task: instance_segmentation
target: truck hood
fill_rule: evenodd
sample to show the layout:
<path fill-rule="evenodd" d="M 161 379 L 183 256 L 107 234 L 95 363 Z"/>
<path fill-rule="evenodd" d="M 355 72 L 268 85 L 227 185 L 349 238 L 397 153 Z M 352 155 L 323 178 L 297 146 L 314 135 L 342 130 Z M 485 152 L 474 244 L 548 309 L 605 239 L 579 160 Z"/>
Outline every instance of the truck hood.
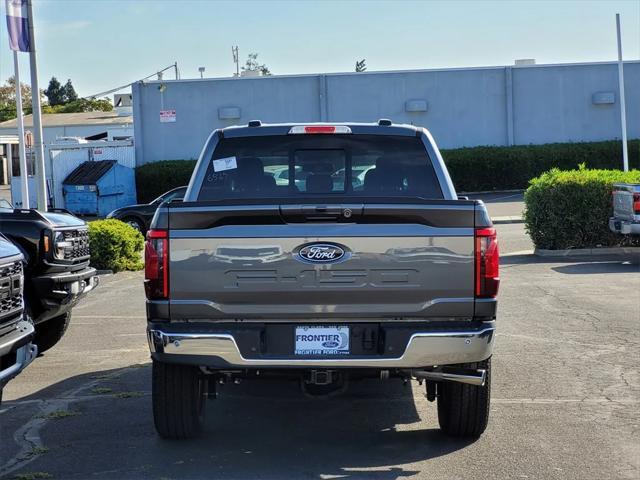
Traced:
<path fill-rule="evenodd" d="M 39 212 L 51 223 L 57 227 L 63 227 L 84 226 L 86 222 L 70 214 L 54 212 Z"/>
<path fill-rule="evenodd" d="M 21 253 L 16 246 L 0 234 L 0 262 L 7 257 L 11 257 L 17 255 Z"/>

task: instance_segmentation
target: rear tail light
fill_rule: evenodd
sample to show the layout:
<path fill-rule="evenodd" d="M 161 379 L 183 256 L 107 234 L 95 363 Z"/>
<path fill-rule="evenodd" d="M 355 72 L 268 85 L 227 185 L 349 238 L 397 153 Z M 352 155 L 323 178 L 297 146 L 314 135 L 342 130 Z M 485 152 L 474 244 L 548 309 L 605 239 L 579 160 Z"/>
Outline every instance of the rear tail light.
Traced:
<path fill-rule="evenodd" d="M 307 126 L 295 126 L 290 129 L 289 134 L 352 134 L 350 127 L 342 125 L 333 126 L 329 125 L 311 125 Z"/>
<path fill-rule="evenodd" d="M 492 298 L 497 296 L 499 285 L 499 254 L 496 231 L 495 228 L 482 228 L 475 230 L 475 296 L 478 298 Z"/>
<path fill-rule="evenodd" d="M 634 214 L 639 215 L 640 215 L 640 193 L 634 193 L 633 196 L 633 206 Z"/>
<path fill-rule="evenodd" d="M 168 235 L 166 230 L 149 230 L 145 244 L 145 279 L 144 283 L 146 296 L 149 299 L 168 299 Z"/>

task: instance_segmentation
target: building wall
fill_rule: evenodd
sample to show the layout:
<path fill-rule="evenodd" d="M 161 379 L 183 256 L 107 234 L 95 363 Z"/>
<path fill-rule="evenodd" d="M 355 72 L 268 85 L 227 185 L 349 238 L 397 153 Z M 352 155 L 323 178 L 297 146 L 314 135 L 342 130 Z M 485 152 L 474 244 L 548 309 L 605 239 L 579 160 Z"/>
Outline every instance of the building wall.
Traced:
<path fill-rule="evenodd" d="M 613 63 L 582 64 L 359 73 L 188 80 L 136 83 L 133 88 L 137 164 L 163 160 L 197 158 L 205 140 L 214 129 L 258 119 L 267 122 L 361 121 L 368 122 L 387 117 L 398 123 L 409 123 L 429 128 L 442 148 L 489 145 L 534 144 L 554 142 L 589 141 L 620 138 L 620 130 L 617 65 Z M 640 138 L 640 62 L 625 62 L 627 123 L 629 138 Z M 615 103 L 593 104 L 593 93 L 613 93 Z M 176 110 L 176 122 L 160 123 L 160 110 Z"/>

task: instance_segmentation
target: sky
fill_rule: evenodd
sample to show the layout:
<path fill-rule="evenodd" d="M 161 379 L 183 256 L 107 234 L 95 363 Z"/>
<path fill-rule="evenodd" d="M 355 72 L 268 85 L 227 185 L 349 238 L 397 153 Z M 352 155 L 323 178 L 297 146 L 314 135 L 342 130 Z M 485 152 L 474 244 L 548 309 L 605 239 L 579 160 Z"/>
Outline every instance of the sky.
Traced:
<path fill-rule="evenodd" d="M 353 71 L 356 60 L 365 59 L 368 71 L 509 65 L 519 58 L 535 58 L 538 64 L 617 60 L 615 14 L 620 12 L 622 19 L 623 53 L 625 60 L 640 60 L 640 0 L 562 1 L 547 0 L 531 1 L 382 1 L 346 1 L 190 0 L 33 0 L 40 87 L 45 88 L 53 75 L 63 83 L 70 77 L 80 96 L 87 96 L 131 83 L 177 61 L 182 78 L 199 78 L 198 67 L 204 66 L 206 77 L 226 77 L 235 72 L 230 48 L 237 44 L 242 64 L 250 52 L 256 52 L 273 74 L 297 74 Z M 12 54 L 8 47 L 4 1 L 0 3 L 0 83 L 13 74 Z M 20 53 L 21 79 L 28 81 L 28 55 Z M 173 78 L 173 72 L 166 72 L 165 78 Z"/>

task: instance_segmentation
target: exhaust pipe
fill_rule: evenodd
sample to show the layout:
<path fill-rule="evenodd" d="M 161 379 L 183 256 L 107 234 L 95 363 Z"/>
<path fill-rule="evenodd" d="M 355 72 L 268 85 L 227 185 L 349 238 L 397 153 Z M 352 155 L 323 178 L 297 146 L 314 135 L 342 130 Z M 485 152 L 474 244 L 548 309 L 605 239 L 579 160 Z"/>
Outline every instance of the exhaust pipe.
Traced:
<path fill-rule="evenodd" d="M 412 376 L 419 380 L 444 381 L 451 381 L 479 386 L 484 386 L 486 378 L 486 369 L 479 369 L 477 370 L 473 370 L 457 373 L 442 371 L 426 371 L 422 370 L 418 371 L 414 370 L 411 371 Z"/>

